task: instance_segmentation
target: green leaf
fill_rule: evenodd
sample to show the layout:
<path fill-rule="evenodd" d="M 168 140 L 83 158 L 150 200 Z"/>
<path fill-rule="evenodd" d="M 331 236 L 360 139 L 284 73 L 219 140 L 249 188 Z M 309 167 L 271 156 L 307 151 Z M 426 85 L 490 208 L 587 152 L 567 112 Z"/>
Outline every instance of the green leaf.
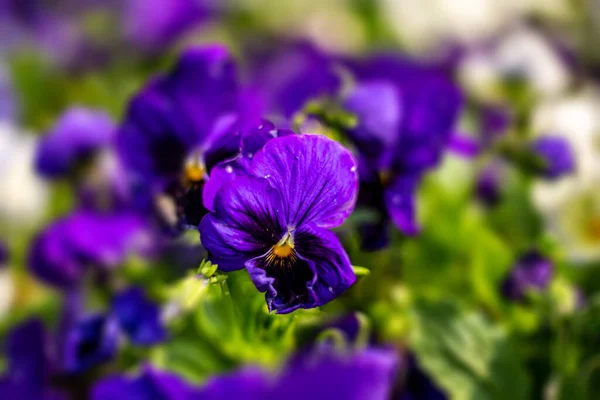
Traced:
<path fill-rule="evenodd" d="M 370 274 L 370 270 L 367 268 L 359 266 L 352 266 L 354 272 L 356 276 L 365 276 Z"/>
<path fill-rule="evenodd" d="M 519 400 L 528 398 L 529 388 L 529 381 L 522 364 L 516 355 L 504 331 L 488 321 L 480 314 L 473 312 L 467 313 L 452 303 L 431 303 L 419 302 L 411 315 L 413 326 L 411 344 L 423 369 L 454 399 L 498 400 L 503 399 Z"/>

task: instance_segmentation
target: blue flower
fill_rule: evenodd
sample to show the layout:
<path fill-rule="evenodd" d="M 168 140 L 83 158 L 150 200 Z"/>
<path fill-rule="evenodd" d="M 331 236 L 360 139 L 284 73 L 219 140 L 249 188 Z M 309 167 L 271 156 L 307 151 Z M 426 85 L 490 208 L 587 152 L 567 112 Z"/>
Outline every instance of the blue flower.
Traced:
<path fill-rule="evenodd" d="M 357 194 L 357 165 L 350 152 L 337 143 L 325 137 L 316 135 L 291 135 L 272 139 L 253 156 L 249 176 L 241 176 L 226 184 L 216 193 L 213 212 L 204 217 L 199 227 L 203 244 L 210 254 L 210 259 L 226 272 L 246 267 L 258 291 L 265 292 L 269 309 L 286 314 L 298 308 L 310 308 L 322 305 L 334 299 L 355 282 L 355 277 L 348 257 L 336 236 L 329 229 L 340 226 L 353 210 Z"/>
<path fill-rule="evenodd" d="M 378 56 L 364 63 L 349 63 L 359 82 L 347 95 L 344 101 L 344 107 L 358 117 L 358 125 L 347 132 L 350 138 L 358 146 L 361 190 L 358 205 L 376 211 L 377 217 L 372 221 L 364 224 L 359 228 L 362 238 L 362 247 L 369 250 L 375 250 L 387 245 L 387 226 L 389 219 L 406 235 L 416 235 L 420 230 L 415 214 L 415 193 L 425 172 L 439 164 L 444 152 L 450 144 L 454 129 L 461 110 L 462 94 L 442 69 L 423 65 L 390 56 Z"/>
<path fill-rule="evenodd" d="M 115 129 L 114 124 L 108 115 L 101 111 L 82 108 L 71 108 L 62 115 L 51 131 L 42 138 L 38 147 L 35 161 L 37 170 L 42 176 L 53 179 L 67 176 L 75 171 L 75 169 L 87 161 L 101 149 L 110 145 Z"/>
<path fill-rule="evenodd" d="M 159 343 L 166 339 L 167 333 L 160 320 L 160 311 L 159 307 L 147 298 L 142 288 L 138 287 L 133 287 L 118 294 L 112 302 L 111 313 L 116 319 L 120 327 L 129 337 L 132 342 L 139 345 L 147 346 Z"/>

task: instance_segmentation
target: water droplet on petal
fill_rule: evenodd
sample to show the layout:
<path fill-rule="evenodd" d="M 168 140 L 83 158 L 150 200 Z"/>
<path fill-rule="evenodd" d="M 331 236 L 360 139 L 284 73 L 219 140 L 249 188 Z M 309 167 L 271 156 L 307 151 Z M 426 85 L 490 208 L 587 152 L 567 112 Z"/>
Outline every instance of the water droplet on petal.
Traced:
<path fill-rule="evenodd" d="M 358 169 L 356 168 L 358 167 L 354 166 L 352 167 L 351 168 L 351 172 L 354 172 Z"/>
<path fill-rule="evenodd" d="M 233 167 L 232 169 L 231 165 L 227 165 L 226 168 L 226 172 L 228 173 L 232 173 L 233 171 Z"/>

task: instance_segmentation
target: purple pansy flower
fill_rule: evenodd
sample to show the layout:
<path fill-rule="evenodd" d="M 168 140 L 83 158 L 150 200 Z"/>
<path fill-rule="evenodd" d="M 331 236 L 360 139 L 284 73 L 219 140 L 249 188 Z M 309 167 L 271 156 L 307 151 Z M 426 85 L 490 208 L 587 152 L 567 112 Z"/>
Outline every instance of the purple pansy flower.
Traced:
<path fill-rule="evenodd" d="M 503 283 L 502 290 L 505 296 L 510 299 L 520 301 L 524 300 L 528 291 L 533 290 L 542 291 L 546 290 L 552 279 L 553 275 L 553 262 L 535 250 L 531 250 L 522 256 L 516 263 L 508 276 Z"/>
<path fill-rule="evenodd" d="M 568 141 L 564 138 L 553 136 L 544 136 L 535 140 L 531 146 L 533 152 L 542 159 L 543 164 L 539 169 L 538 173 L 543 177 L 550 180 L 555 180 L 565 175 L 572 173 L 575 169 L 575 158 L 573 154 L 572 149 Z"/>
<path fill-rule="evenodd" d="M 108 146 L 112 139 L 115 127 L 110 117 L 103 112 L 84 108 L 71 108 L 62 115 L 52 130 L 41 139 L 37 152 L 35 161 L 37 171 L 43 176 L 49 178 L 58 178 L 67 175 L 102 148 Z"/>
<path fill-rule="evenodd" d="M 215 164 L 238 154 L 242 113 L 248 110 L 247 97 L 240 92 L 235 66 L 227 50 L 219 46 L 192 48 L 183 54 L 171 73 L 154 79 L 132 99 L 117 137 L 117 146 L 125 167 L 132 173 L 138 191 L 145 205 L 156 209 L 165 227 L 175 233 L 186 227 L 196 226 L 206 211 L 202 206 L 202 191 L 206 176 Z"/>
<path fill-rule="evenodd" d="M 144 366 L 140 374 L 135 377 L 131 377 L 119 375 L 115 375 L 105 378 L 95 385 L 90 396 L 94 400 L 101 400 L 113 398 L 123 398 L 141 400 L 151 400 L 155 399 L 170 400 L 189 400 L 198 399 L 199 397 L 195 395 L 195 388 L 174 374 L 155 369 L 150 366 Z"/>
<path fill-rule="evenodd" d="M 105 214 L 83 210 L 78 210 L 67 216 L 60 218 L 44 229 L 34 240 L 29 253 L 28 264 L 34 274 L 43 281 L 51 285 L 63 288 L 70 287 L 77 285 L 88 267 L 99 267 L 103 269 L 114 268 L 124 261 L 125 257 L 134 252 L 142 254 L 149 253 L 152 245 L 152 239 L 147 229 L 146 221 L 140 216 L 127 212 L 121 212 Z"/>
<path fill-rule="evenodd" d="M 348 257 L 336 236 L 329 229 L 340 226 L 353 210 L 357 195 L 357 165 L 351 154 L 339 144 L 323 136 L 315 135 L 291 135 L 271 140 L 253 156 L 249 176 L 241 176 L 226 184 L 217 192 L 214 201 L 214 212 L 204 217 L 200 225 L 201 241 L 210 254 L 210 259 L 226 272 L 246 267 L 257 288 L 266 294 L 268 308 L 286 314 L 298 308 L 310 308 L 322 305 L 334 299 L 355 282 L 355 277 Z"/>
<path fill-rule="evenodd" d="M 98 314 L 86 316 L 75 324 L 66 334 L 63 352 L 63 365 L 65 372 L 70 374 L 83 372 L 95 366 L 111 360 L 115 355 L 118 349 L 119 341 L 119 327 L 117 322 L 114 318 L 104 315 Z"/>
<path fill-rule="evenodd" d="M 365 63 L 350 64 L 357 76 L 358 83 L 345 98 L 344 107 L 358 117 L 358 125 L 347 133 L 357 146 L 359 152 L 361 189 L 359 205 L 375 211 L 378 215 L 373 221 L 363 223 L 359 230 L 363 239 L 362 248 L 375 250 L 387 244 L 387 223 L 390 218 L 402 232 L 408 235 L 418 234 L 420 228 L 415 219 L 415 194 L 424 173 L 439 163 L 445 149 L 449 146 L 462 105 L 462 97 L 459 90 L 442 69 L 388 56 L 379 56 Z"/>
<path fill-rule="evenodd" d="M 139 345 L 146 346 L 157 344 L 166 339 L 167 333 L 160 320 L 160 310 L 158 306 L 147 298 L 142 288 L 138 287 L 133 287 L 118 294 L 112 302 L 111 313 L 116 319 L 120 327 L 129 337 L 132 342 Z"/>

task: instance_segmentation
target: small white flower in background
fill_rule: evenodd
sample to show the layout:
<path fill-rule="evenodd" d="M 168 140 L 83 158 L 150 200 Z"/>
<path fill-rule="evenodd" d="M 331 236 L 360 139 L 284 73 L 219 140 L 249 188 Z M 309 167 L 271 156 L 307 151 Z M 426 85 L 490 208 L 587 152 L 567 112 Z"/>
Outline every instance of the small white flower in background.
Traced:
<path fill-rule="evenodd" d="M 48 187 L 35 173 L 33 161 L 37 144 L 36 138 L 26 132 L 21 131 L 18 127 L 6 121 L 0 121 L 0 220 L 4 224 L 19 226 L 32 226 L 45 215 L 48 196 Z"/>
<path fill-rule="evenodd" d="M 540 32 L 526 26 L 517 26 L 493 44 L 473 50 L 461 63 L 459 70 L 459 77 L 461 82 L 469 92 L 477 98 L 484 101 L 491 101 L 498 100 L 498 88 L 507 77 L 518 76 L 526 81 L 536 96 L 543 98 L 551 97 L 561 94 L 568 86 L 572 78 L 568 66 L 548 39 Z"/>
<path fill-rule="evenodd" d="M 600 259 L 600 88 L 589 86 L 574 95 L 540 104 L 533 114 L 532 126 L 536 134 L 548 133 L 563 136 L 569 140 L 577 161 L 576 172 L 555 182 L 540 181 L 535 184 L 533 192 L 533 201 L 544 217 L 550 229 L 565 247 L 568 257 L 574 262 L 586 262 Z"/>

